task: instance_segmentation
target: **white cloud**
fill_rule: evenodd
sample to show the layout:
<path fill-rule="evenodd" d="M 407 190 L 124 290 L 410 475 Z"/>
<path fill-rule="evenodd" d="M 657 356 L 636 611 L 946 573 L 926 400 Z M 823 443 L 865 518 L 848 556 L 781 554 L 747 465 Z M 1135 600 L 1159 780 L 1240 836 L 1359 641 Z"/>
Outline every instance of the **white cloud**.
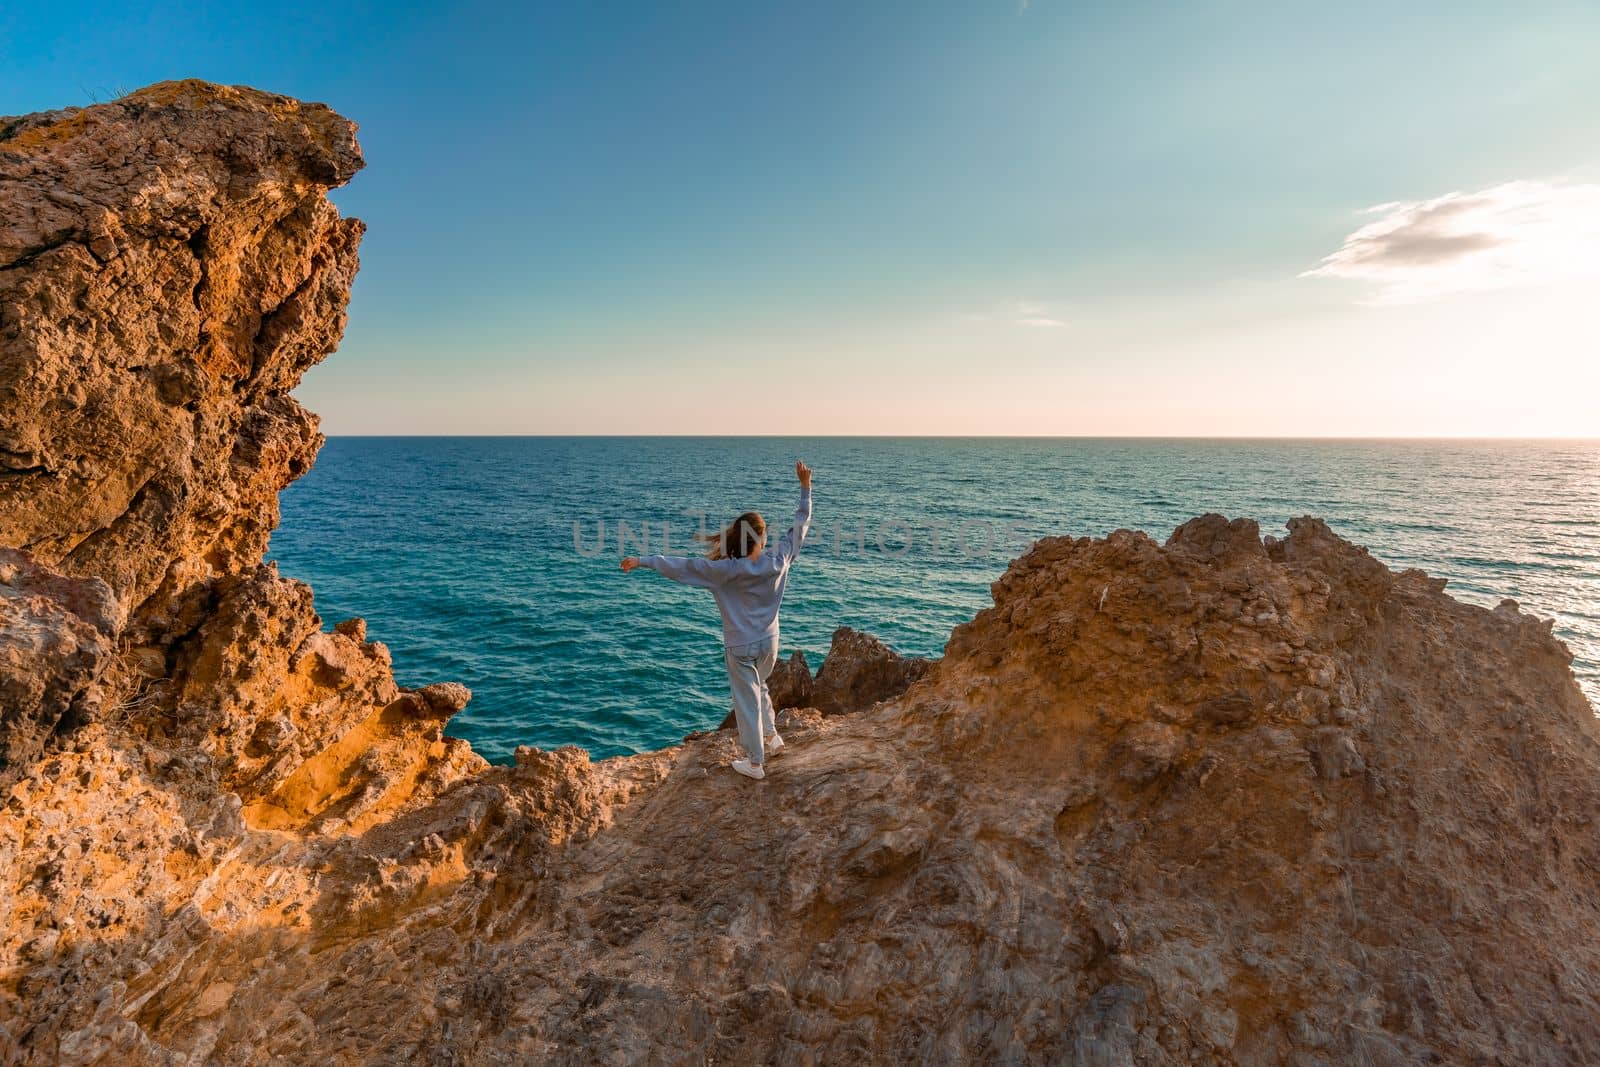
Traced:
<path fill-rule="evenodd" d="M 1056 328 L 1069 326 L 1069 321 L 1058 317 L 1048 305 L 1034 301 L 1020 300 L 991 313 L 969 313 L 958 316 L 964 322 L 995 322 L 1039 328 Z"/>
<path fill-rule="evenodd" d="M 1034 301 L 1017 301 L 1009 318 L 1015 324 L 1033 327 L 1065 327 L 1067 322 L 1053 316 L 1051 309 L 1048 305 Z"/>
<path fill-rule="evenodd" d="M 1339 249 L 1301 277 L 1351 278 L 1378 284 L 1377 304 L 1415 303 L 1459 293 L 1552 284 L 1600 276 L 1600 185 L 1518 180 L 1472 193 L 1454 192 L 1431 200 L 1382 204 L 1367 211 L 1380 217 L 1350 234 Z"/>

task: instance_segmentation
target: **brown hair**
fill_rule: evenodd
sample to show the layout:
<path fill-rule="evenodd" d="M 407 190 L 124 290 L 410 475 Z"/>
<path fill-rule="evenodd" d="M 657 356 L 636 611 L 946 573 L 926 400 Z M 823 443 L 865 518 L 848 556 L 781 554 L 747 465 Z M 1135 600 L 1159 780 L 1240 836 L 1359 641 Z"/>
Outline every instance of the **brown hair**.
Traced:
<path fill-rule="evenodd" d="M 712 533 L 696 533 L 695 538 L 710 545 L 707 555 L 709 559 L 744 558 L 748 556 L 765 531 L 765 524 L 761 515 L 753 510 L 740 515 L 722 530 Z"/>

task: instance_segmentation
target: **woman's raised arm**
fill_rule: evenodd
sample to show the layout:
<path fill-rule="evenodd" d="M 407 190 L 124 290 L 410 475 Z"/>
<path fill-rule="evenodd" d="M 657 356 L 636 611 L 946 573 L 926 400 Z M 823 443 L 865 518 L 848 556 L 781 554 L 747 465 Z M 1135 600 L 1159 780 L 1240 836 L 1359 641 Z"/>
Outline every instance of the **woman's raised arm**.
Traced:
<path fill-rule="evenodd" d="M 780 540 L 778 547 L 778 554 L 787 561 L 791 562 L 798 555 L 809 529 L 811 514 L 811 482 L 812 470 L 802 461 L 796 461 L 796 473 L 801 489 L 800 501 L 795 514 L 793 524 Z"/>

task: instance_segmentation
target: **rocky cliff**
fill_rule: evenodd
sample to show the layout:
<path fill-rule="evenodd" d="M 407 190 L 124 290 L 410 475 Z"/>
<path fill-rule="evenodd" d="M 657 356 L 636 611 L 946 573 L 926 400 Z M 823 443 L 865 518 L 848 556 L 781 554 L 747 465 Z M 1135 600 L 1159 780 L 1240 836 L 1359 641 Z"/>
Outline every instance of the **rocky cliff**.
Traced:
<path fill-rule="evenodd" d="M 1160 543 L 1141 533 L 1040 540 L 993 585 L 993 606 L 953 632 L 941 661 L 913 665 L 846 631 L 814 679 L 802 662 L 785 673 L 800 706 L 780 716 L 789 745 L 759 786 L 722 769 L 736 742 L 722 730 L 649 755 L 593 762 L 579 750 L 520 750 L 514 767 L 490 767 L 441 729 L 469 694 L 449 682 L 403 691 L 359 619 L 323 631 L 308 588 L 259 563 L 280 488 L 311 463 L 320 437 L 288 390 L 338 343 L 360 230 L 324 198 L 361 165 L 352 125 L 319 105 L 187 81 L 155 86 L 106 105 L 0 121 L 0 793 L 0 1062 L 89 1064 L 452 1063 L 1583 1063 L 1600 1061 L 1600 734 L 1549 626 L 1507 603 L 1492 611 L 1460 604 L 1420 571 L 1394 572 L 1309 517 L 1266 539 L 1250 521 L 1202 515 Z"/>

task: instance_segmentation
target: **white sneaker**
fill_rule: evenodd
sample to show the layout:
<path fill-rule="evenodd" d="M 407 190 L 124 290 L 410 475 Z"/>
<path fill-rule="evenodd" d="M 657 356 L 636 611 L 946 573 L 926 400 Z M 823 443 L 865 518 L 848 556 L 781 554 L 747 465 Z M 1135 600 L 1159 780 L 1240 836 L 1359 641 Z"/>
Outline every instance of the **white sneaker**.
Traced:
<path fill-rule="evenodd" d="M 751 778 L 759 780 L 765 778 L 765 772 L 762 766 L 752 764 L 748 759 L 736 759 L 731 764 L 732 769 L 741 774 Z"/>
<path fill-rule="evenodd" d="M 781 750 L 785 747 L 785 743 L 780 735 L 775 732 L 765 739 L 764 744 L 767 753 L 774 754 Z"/>

